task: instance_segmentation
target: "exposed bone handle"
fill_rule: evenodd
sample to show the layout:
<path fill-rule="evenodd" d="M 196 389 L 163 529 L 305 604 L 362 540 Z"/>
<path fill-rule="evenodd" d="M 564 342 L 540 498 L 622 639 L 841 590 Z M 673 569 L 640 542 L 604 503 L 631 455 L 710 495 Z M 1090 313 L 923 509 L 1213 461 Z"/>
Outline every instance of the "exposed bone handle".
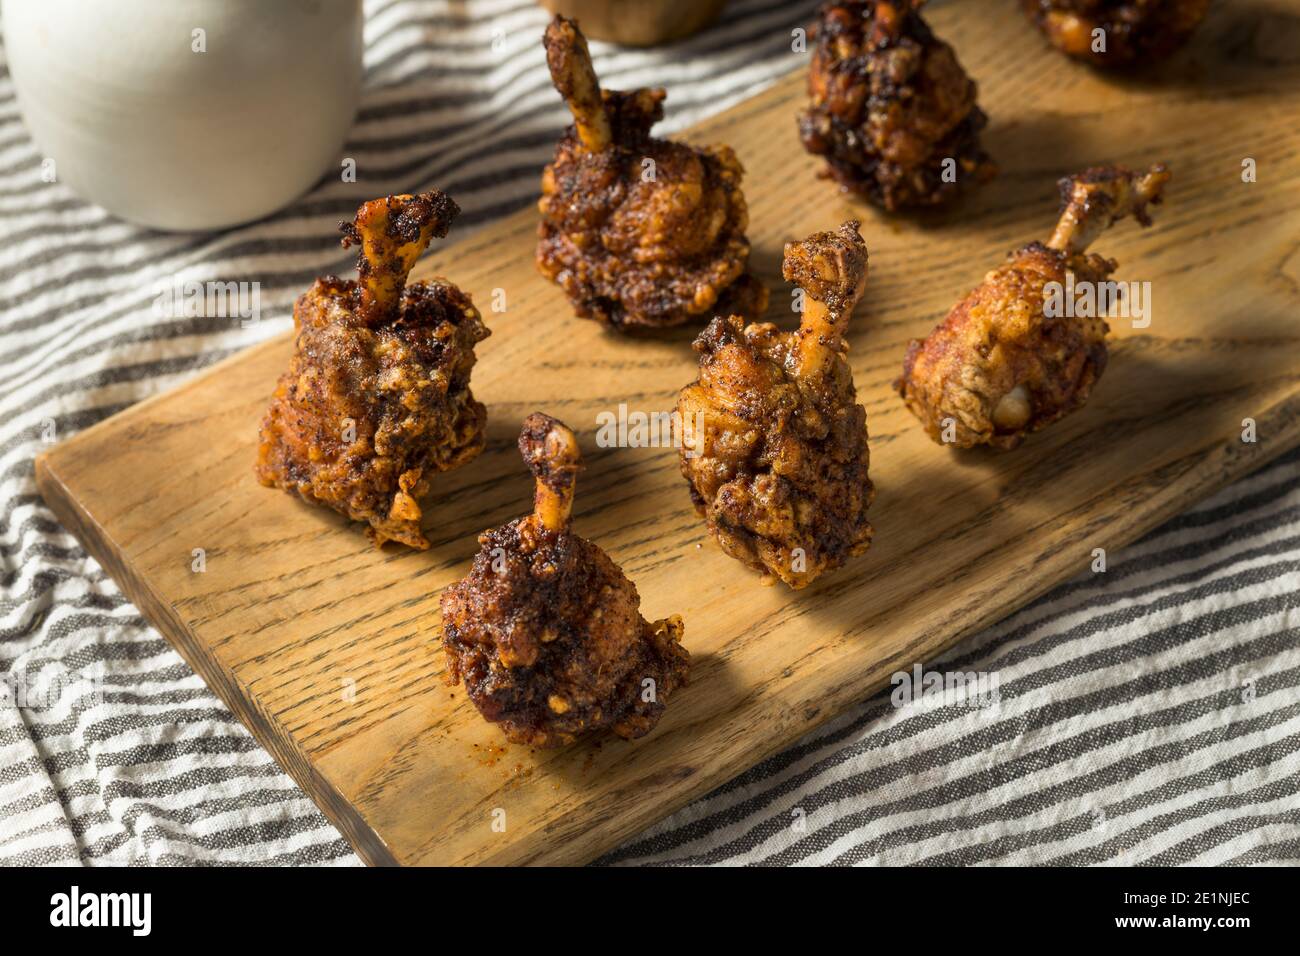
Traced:
<path fill-rule="evenodd" d="M 555 86 L 573 114 L 581 142 L 587 151 L 596 152 L 606 149 L 612 143 L 612 131 L 586 41 L 575 21 L 557 15 L 547 27 L 544 38 L 548 66 Z"/>
<path fill-rule="evenodd" d="M 536 479 L 534 517 L 548 530 L 556 532 L 565 530 L 569 526 L 577 475 L 582 466 L 581 453 L 574 433 L 563 423 L 552 417 L 536 411 L 525 419 L 518 442 L 520 452 Z"/>
<path fill-rule="evenodd" d="M 1159 162 L 1141 174 L 1120 166 L 1096 167 L 1059 181 L 1062 203 L 1061 215 L 1047 247 L 1073 255 L 1085 251 L 1097 237 L 1119 219 L 1131 214 L 1144 226 L 1150 222 L 1146 206 L 1160 202 L 1164 186 L 1172 176 L 1166 165 Z"/>

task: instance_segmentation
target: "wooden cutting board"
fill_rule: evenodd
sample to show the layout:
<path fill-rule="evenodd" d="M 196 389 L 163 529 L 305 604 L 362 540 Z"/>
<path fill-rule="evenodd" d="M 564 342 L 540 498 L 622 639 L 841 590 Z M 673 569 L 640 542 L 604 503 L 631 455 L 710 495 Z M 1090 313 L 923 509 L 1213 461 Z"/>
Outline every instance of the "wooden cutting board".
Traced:
<path fill-rule="evenodd" d="M 430 255 L 417 274 L 445 274 L 474 294 L 493 330 L 474 373 L 473 389 L 490 409 L 488 448 L 476 462 L 439 480 L 426 511 L 432 551 L 374 550 L 358 527 L 254 482 L 256 427 L 290 351 L 286 335 L 224 362 L 172 392 L 137 405 L 56 447 L 36 463 L 42 495 L 143 611 L 372 863 L 575 863 L 588 860 L 757 762 L 907 669 L 1091 566 L 1093 548 L 1116 548 L 1300 441 L 1300 20 L 1295 3 L 1220 2 L 1189 50 L 1144 79 L 1106 78 L 1049 52 L 1011 4 L 945 4 L 930 17 L 979 82 L 1000 177 L 949 214 L 892 220 L 841 198 L 798 146 L 793 116 L 802 103 L 802 72 L 699 128 L 690 139 L 732 143 L 746 167 L 755 266 L 773 291 L 771 318 L 792 327 L 789 292 L 778 276 L 782 243 L 857 216 L 871 253 L 871 279 L 851 330 L 852 364 L 871 430 L 875 542 L 869 553 L 801 593 L 767 586 L 715 546 L 694 514 L 672 450 L 596 448 L 596 415 L 625 403 L 635 411 L 671 410 L 676 390 L 694 377 L 693 330 L 630 341 L 573 318 L 562 296 L 533 270 L 535 214 L 529 210 Z M 447 689 L 437 637 L 439 592 L 466 572 L 479 532 L 529 510 L 531 484 L 514 446 L 520 420 L 534 409 L 552 413 L 579 430 L 588 467 L 579 483 L 575 530 L 606 548 L 638 585 L 647 617 L 683 614 L 694 673 L 653 734 L 632 744 L 608 737 L 548 753 L 504 745 L 457 688 Z M 1115 279 L 1151 281 L 1152 323 L 1142 330 L 1116 320 L 1112 363 L 1086 408 L 1010 453 L 959 453 L 931 444 L 891 390 L 908 338 L 922 335 L 1011 248 L 1048 235 L 1056 214 L 1056 177 L 1094 163 L 1142 164 L 1167 160 L 1176 177 L 1151 230 L 1122 223 L 1094 247 L 1121 262 Z M 506 290 L 507 312 L 490 312 L 492 289 Z M 1243 159 L 1256 160 L 1258 182 L 1241 182 Z M 192 549 L 206 549 L 206 572 L 192 572 Z M 1245 418 L 1255 420 L 1257 442 L 1240 440 Z"/>

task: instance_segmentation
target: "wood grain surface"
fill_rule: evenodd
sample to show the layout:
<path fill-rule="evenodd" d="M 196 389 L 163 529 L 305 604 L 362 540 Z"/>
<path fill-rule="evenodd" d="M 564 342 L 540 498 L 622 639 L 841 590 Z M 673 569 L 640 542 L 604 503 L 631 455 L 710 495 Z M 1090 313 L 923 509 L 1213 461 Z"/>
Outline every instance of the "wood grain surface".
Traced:
<path fill-rule="evenodd" d="M 438 480 L 425 512 L 431 551 L 374 550 L 360 529 L 253 480 L 256 428 L 290 347 L 281 336 L 71 438 L 36 463 L 43 496 L 157 626 L 372 863 L 576 863 L 588 860 L 767 756 L 912 666 L 1089 567 L 1092 548 L 1116 548 L 1300 441 L 1300 16 L 1295 2 L 1219 2 L 1189 49 L 1148 75 L 1108 78 L 1049 52 L 1012 4 L 944 4 L 930 16 L 978 81 L 990 123 L 985 143 L 1003 170 L 995 181 L 948 213 L 892 220 L 840 197 L 798 145 L 793 116 L 802 103 L 802 67 L 784 82 L 695 130 L 689 139 L 732 143 L 746 167 L 756 269 L 773 290 L 771 319 L 792 327 L 789 290 L 778 277 L 783 242 L 858 217 L 872 257 L 868 289 L 850 331 L 852 365 L 871 431 L 875 542 L 869 553 L 799 593 L 767 586 L 713 545 L 693 511 L 672 449 L 597 448 L 593 436 L 600 411 L 672 409 L 676 390 L 694 377 L 693 328 L 655 338 L 621 339 L 572 316 L 563 297 L 533 269 L 535 213 L 528 210 L 431 254 L 416 273 L 447 275 L 474 295 L 494 333 L 481 347 L 472 387 L 489 408 L 488 448 L 476 462 Z M 537 409 L 559 417 L 578 430 L 588 466 L 578 485 L 575 529 L 608 550 L 640 588 L 646 617 L 683 614 L 694 673 L 652 735 L 633 743 L 605 737 L 547 753 L 506 745 L 456 688 L 447 688 L 437 636 L 439 592 L 466 572 L 479 533 L 529 509 L 531 484 L 514 445 L 521 418 Z M 1114 321 L 1112 363 L 1087 407 L 1009 454 L 956 452 L 931 444 L 891 390 L 908 338 L 922 335 L 1011 248 L 1048 235 L 1056 214 L 1056 178 L 1094 163 L 1168 161 L 1176 176 L 1150 230 L 1119 224 L 1094 249 L 1121 262 L 1114 279 L 1151 282 L 1151 326 Z M 1257 161 L 1258 182 L 1241 181 L 1243 159 Z M 1240 440 L 1244 418 L 1255 419 L 1258 442 Z M 206 572 L 191 571 L 193 548 L 206 549 Z M 492 290 L 505 290 L 507 311 L 491 312 Z M 505 810 L 505 832 L 493 830 L 494 810 Z"/>

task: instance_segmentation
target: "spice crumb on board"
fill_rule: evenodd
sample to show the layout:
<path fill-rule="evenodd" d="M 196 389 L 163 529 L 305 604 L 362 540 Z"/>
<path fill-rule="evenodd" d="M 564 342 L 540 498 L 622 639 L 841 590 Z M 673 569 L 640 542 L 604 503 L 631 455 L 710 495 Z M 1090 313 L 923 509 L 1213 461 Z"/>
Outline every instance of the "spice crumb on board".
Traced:
<path fill-rule="evenodd" d="M 474 750 L 479 751 L 477 755 L 478 761 L 482 766 L 489 767 L 495 766 L 508 752 L 508 747 L 498 744 L 481 745 L 475 742 L 472 746 Z"/>

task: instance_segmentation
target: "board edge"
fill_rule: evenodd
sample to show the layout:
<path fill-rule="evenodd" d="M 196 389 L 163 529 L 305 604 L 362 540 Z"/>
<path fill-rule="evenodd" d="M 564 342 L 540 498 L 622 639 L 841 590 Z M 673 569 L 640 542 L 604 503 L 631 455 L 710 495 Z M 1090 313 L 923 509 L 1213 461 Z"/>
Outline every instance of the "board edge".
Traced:
<path fill-rule="evenodd" d="M 69 493 L 52 463 L 57 449 L 36 456 L 34 467 L 38 492 L 59 521 L 113 579 L 150 624 L 157 628 L 187 663 L 213 691 L 340 832 L 355 851 L 370 866 L 395 866 L 399 863 L 380 836 L 312 764 L 306 756 L 291 745 L 292 737 L 272 716 L 255 707 L 253 695 L 242 689 L 237 676 L 208 653 L 171 608 L 138 576 L 130 562 L 93 517 L 81 507 Z M 244 356 L 259 346 L 254 346 L 238 354 Z"/>

